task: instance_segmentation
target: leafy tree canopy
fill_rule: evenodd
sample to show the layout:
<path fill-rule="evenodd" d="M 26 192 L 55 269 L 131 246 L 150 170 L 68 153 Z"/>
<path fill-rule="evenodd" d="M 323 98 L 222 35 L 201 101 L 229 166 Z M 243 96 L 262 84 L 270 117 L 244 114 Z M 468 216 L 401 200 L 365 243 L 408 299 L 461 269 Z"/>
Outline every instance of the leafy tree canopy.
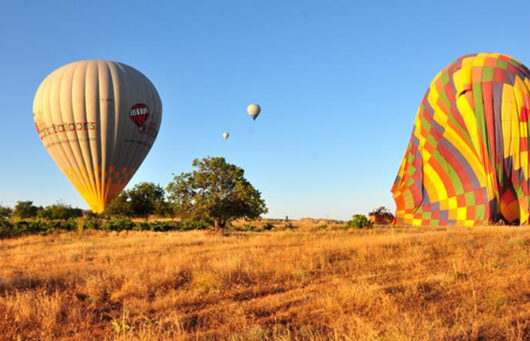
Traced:
<path fill-rule="evenodd" d="M 126 216 L 126 217 L 137 216 L 142 216 L 147 217 L 151 214 L 166 215 L 167 211 L 167 204 L 164 199 L 165 195 L 164 189 L 159 185 L 149 182 L 143 182 L 137 184 L 131 189 L 123 192 L 110 202 L 107 206 L 105 213 L 109 215 Z"/>
<path fill-rule="evenodd" d="M 72 207 L 63 203 L 58 203 L 51 205 L 39 210 L 36 216 L 49 219 L 66 219 L 78 217 L 81 217 L 83 213 L 81 209 Z"/>
<path fill-rule="evenodd" d="M 356 228 L 360 228 L 369 227 L 372 225 L 368 218 L 364 215 L 360 214 L 355 214 L 352 216 L 352 220 L 348 221 L 346 225 L 346 227 L 351 228 L 351 227 Z"/>
<path fill-rule="evenodd" d="M 164 197 L 165 193 L 162 187 L 156 184 L 149 182 L 144 182 L 137 184 L 130 190 L 127 193 L 129 197 L 132 211 L 135 216 L 147 216 L 154 213 L 157 207 L 164 201 Z"/>
<path fill-rule="evenodd" d="M 13 215 L 16 217 L 23 219 L 36 217 L 38 212 L 40 208 L 36 206 L 34 206 L 32 201 L 18 201 L 15 206 L 14 208 Z"/>
<path fill-rule="evenodd" d="M 112 216 L 116 216 L 131 217 L 133 214 L 127 191 L 123 191 L 117 196 L 107 205 L 104 214 Z"/>
<path fill-rule="evenodd" d="M 190 173 L 183 173 L 174 176 L 174 180 L 167 185 L 168 200 L 177 215 L 181 217 L 213 223 L 216 229 L 223 228 L 232 220 L 238 218 L 254 219 L 268 211 L 259 191 L 254 188 L 244 177 L 244 170 L 232 164 L 226 162 L 223 157 L 207 157 L 200 160 L 196 158 L 191 164 L 198 169 Z"/>
<path fill-rule="evenodd" d="M 0 206 L 0 220 L 9 218 L 12 214 L 13 213 L 11 208 L 10 207 Z"/>

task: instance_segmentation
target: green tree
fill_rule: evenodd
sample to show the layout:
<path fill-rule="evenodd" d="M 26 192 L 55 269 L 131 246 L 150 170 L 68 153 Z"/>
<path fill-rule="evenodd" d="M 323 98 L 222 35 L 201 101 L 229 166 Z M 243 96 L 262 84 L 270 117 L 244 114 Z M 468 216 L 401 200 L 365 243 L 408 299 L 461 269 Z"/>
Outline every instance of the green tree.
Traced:
<path fill-rule="evenodd" d="M 129 195 L 127 191 L 123 191 L 117 196 L 106 206 L 105 213 L 107 215 L 115 216 L 132 217 L 133 213 L 131 206 Z"/>
<path fill-rule="evenodd" d="M 157 201 L 155 207 L 153 214 L 160 217 L 171 217 L 174 215 L 170 205 L 169 204 L 166 200 L 161 200 L 163 201 Z"/>
<path fill-rule="evenodd" d="M 352 216 L 352 220 L 348 221 L 346 225 L 347 228 L 360 228 L 369 227 L 372 225 L 368 218 L 364 215 L 360 214 L 355 214 Z"/>
<path fill-rule="evenodd" d="M 0 206 L 0 220 L 5 219 L 7 219 L 12 215 L 13 211 L 10 207 L 2 206 Z"/>
<path fill-rule="evenodd" d="M 32 201 L 17 201 L 17 202 L 14 208 L 13 215 L 19 218 L 23 219 L 36 217 L 38 212 L 40 208 L 35 206 L 34 206 Z"/>
<path fill-rule="evenodd" d="M 226 162 L 223 157 L 207 157 L 200 160 L 196 158 L 191 164 L 198 169 L 190 173 L 183 173 L 174 176 L 174 180 L 167 185 L 168 199 L 176 214 L 181 217 L 196 220 L 200 220 L 213 223 L 216 230 L 223 228 L 232 220 L 238 218 L 252 219 L 257 218 L 268 211 L 259 191 L 254 188 L 244 177 L 244 170 L 232 164 Z"/>
<path fill-rule="evenodd" d="M 149 215 L 155 213 L 155 210 L 163 205 L 165 193 L 162 187 L 150 182 L 144 182 L 137 184 L 127 192 L 133 215 L 138 216 L 143 216 L 147 219 Z"/>

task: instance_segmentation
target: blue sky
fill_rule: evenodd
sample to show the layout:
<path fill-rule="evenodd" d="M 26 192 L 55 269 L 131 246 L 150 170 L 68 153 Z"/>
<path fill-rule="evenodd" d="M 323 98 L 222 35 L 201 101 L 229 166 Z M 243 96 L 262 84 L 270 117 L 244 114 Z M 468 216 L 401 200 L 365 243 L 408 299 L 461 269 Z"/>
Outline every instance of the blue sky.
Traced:
<path fill-rule="evenodd" d="M 39 139 L 32 122 L 32 101 L 38 85 L 50 72 L 67 63 L 83 59 L 110 59 L 131 65 L 146 75 L 158 89 L 164 106 L 162 126 L 154 146 L 127 188 L 141 181 L 152 181 L 166 186 L 174 174 L 191 170 L 191 160 L 206 156 L 225 156 L 228 161 L 245 169 L 247 178 L 261 191 L 272 217 L 317 217 L 347 219 L 354 213 L 363 213 L 382 205 L 395 209 L 390 190 L 407 144 L 418 105 L 431 80 L 440 69 L 462 55 L 474 52 L 502 52 L 530 65 L 530 3 L 526 1 L 398 1 L 391 3 L 365 1 L 3 1 L 0 5 L 0 35 L 2 75 L 0 79 L 0 98 L 2 102 L 0 145 L 0 205 L 14 205 L 17 200 L 31 200 L 40 206 L 60 201 L 83 208 L 87 206 L 50 158 Z M 254 122 L 245 114 L 246 107 L 251 101 L 262 105 L 262 115 Z M 221 138 L 225 130 L 232 134 L 227 142 Z"/>

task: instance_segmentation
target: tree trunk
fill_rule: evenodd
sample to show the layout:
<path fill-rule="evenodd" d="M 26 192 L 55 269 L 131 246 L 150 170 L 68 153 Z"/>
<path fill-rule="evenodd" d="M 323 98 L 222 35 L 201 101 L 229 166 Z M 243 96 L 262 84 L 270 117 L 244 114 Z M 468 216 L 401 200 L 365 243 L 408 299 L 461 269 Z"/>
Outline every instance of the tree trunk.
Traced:
<path fill-rule="evenodd" d="M 214 230 L 215 232 L 219 232 L 220 230 L 219 223 L 217 219 L 215 219 L 214 222 Z"/>

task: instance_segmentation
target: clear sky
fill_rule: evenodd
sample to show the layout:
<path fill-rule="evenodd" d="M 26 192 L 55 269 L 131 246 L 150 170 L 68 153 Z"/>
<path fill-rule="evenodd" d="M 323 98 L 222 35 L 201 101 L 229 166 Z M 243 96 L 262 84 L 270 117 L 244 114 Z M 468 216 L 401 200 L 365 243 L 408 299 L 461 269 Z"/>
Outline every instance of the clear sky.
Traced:
<path fill-rule="evenodd" d="M 0 66 L 0 98 L 2 102 L 0 144 L 0 205 L 14 205 L 17 200 L 31 200 L 40 206 L 60 201 L 83 208 L 87 206 L 47 153 L 35 130 L 32 117 L 33 97 L 40 83 L 50 72 L 67 63 L 83 59 L 110 59 L 130 65 L 144 73 L 158 89 L 163 103 L 163 118 L 159 135 L 150 153 L 127 187 L 143 181 L 152 181 L 165 187 L 175 173 L 190 171 L 192 159 L 207 156 L 220 156 L 245 169 L 247 179 L 262 192 L 271 217 L 317 217 L 347 219 L 354 213 L 365 213 L 378 206 L 395 207 L 390 191 L 410 136 L 417 107 L 430 82 L 439 70 L 460 56 L 474 52 L 502 52 L 530 65 L 530 4 L 527 0 L 499 1 L 284 1 L 103 1 L 56 0 L 52 1 L 2 1 L 0 5 Z M 262 115 L 254 122 L 246 115 L 246 107 L 251 101 L 262 105 Z M 231 135 L 228 141 L 223 141 L 222 134 L 226 129 Z"/>

